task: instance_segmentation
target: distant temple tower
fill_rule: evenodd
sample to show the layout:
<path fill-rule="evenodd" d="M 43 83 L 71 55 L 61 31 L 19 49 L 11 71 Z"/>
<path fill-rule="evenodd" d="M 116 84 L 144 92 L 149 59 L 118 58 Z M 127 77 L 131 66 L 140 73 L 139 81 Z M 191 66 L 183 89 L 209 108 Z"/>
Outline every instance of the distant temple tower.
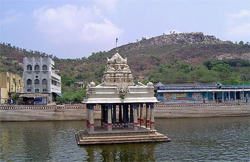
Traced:
<path fill-rule="evenodd" d="M 154 94 L 154 88 L 153 83 L 150 82 L 146 85 L 141 83 L 135 84 L 133 78 L 131 71 L 127 63 L 127 58 L 123 58 L 119 55 L 118 49 L 111 59 L 107 58 L 107 65 L 102 80 L 102 84 L 96 85 L 93 81 L 87 86 L 86 97 L 83 103 L 85 103 L 87 108 L 86 112 L 87 116 L 86 122 L 87 126 L 87 129 L 83 131 L 79 131 L 76 135 L 77 144 L 81 145 L 111 143 L 123 143 L 144 142 L 171 141 L 165 136 L 156 132 L 154 120 L 154 103 L 158 102 Z M 94 120 L 94 110 L 101 108 L 101 125 L 99 126 L 95 125 Z M 96 138 L 94 143 L 93 140 L 96 135 L 102 135 L 101 139 Z M 110 139 L 113 135 L 116 136 L 111 142 Z M 123 135 L 120 139 L 117 135 Z"/>

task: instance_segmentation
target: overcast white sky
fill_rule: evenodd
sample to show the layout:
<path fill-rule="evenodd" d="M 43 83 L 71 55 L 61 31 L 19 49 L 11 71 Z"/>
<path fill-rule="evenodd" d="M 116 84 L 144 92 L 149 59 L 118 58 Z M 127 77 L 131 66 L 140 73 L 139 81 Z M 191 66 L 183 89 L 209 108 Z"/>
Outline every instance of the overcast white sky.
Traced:
<path fill-rule="evenodd" d="M 0 42 L 10 43 L 18 47 L 22 48 L 40 51 L 62 58 L 80 58 L 91 55 L 92 52 L 107 51 L 114 48 L 116 38 L 119 39 L 118 45 L 127 44 L 143 37 L 157 36 L 174 30 L 178 32 L 202 32 L 207 35 L 213 35 L 222 40 L 238 41 L 250 42 L 250 0 L 0 0 Z"/>

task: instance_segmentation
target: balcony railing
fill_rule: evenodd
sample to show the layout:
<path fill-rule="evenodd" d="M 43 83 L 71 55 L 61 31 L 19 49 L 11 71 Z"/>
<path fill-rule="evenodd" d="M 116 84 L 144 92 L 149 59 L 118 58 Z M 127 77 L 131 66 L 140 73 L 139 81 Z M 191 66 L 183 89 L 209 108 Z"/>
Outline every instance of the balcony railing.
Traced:
<path fill-rule="evenodd" d="M 46 85 L 44 84 L 43 83 L 42 88 L 48 88 L 47 83 Z"/>
<path fill-rule="evenodd" d="M 38 88 L 41 86 L 39 84 L 34 84 L 36 85 L 33 87 Z"/>

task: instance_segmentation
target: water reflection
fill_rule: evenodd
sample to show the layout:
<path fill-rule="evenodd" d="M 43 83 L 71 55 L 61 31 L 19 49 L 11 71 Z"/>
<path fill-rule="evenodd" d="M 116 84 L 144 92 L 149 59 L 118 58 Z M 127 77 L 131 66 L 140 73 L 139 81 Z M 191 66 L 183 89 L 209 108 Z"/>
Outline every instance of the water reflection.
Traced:
<path fill-rule="evenodd" d="M 76 151 L 77 147 L 74 136 L 74 132 L 80 129 L 84 122 L 80 121 L 76 122 L 66 122 L 61 122 L 0 122 L 0 159 L 15 161 L 48 161 L 52 160 L 55 161 L 69 158 L 71 156 L 75 154 L 71 152 L 75 152 L 77 156 L 79 152 Z M 60 152 L 69 153 L 68 155 L 64 155 Z M 79 159 L 76 155 L 75 158 Z"/>
<path fill-rule="evenodd" d="M 165 143 L 120 144 L 114 145 L 102 145 L 78 147 L 76 143 L 74 133 L 85 127 L 85 122 L 81 121 L 41 122 L 0 122 L 0 161 L 249 161 L 250 157 L 250 117 L 228 117 L 226 118 L 210 118 L 160 119 L 156 120 L 156 129 L 160 132 L 171 138 L 171 142 Z"/>
<path fill-rule="evenodd" d="M 16 156 L 15 154 L 15 159 L 26 159 L 26 161 L 33 160 L 40 160 L 45 161 L 49 159 L 51 159 L 50 152 L 51 152 L 50 148 L 50 144 L 52 136 L 50 130 L 53 130 L 53 123 L 46 123 L 41 124 L 38 126 L 35 122 L 27 124 L 21 123 L 12 123 L 8 122 L 6 123 L 2 123 L 1 126 L 1 139 L 0 146 L 3 150 L 5 158 L 12 158 L 12 153 L 14 149 L 17 154 Z"/>
<path fill-rule="evenodd" d="M 88 157 L 87 161 L 91 162 L 94 161 L 143 161 L 155 161 L 155 157 L 154 155 L 156 143 L 142 143 L 138 144 L 121 144 L 107 145 L 103 145 L 83 146 L 79 147 L 83 149 L 87 152 Z"/>
<path fill-rule="evenodd" d="M 167 145 L 163 144 L 160 148 L 156 147 L 156 154 L 160 155 L 162 156 L 156 156 L 161 159 L 184 160 L 199 160 L 204 161 L 208 160 L 213 161 L 249 161 L 250 157 L 250 117 L 226 117 L 224 118 L 203 118 L 167 119 L 161 119 L 157 120 L 157 129 L 171 138 L 172 141 Z M 165 150 L 165 154 L 161 154 L 162 150 Z"/>

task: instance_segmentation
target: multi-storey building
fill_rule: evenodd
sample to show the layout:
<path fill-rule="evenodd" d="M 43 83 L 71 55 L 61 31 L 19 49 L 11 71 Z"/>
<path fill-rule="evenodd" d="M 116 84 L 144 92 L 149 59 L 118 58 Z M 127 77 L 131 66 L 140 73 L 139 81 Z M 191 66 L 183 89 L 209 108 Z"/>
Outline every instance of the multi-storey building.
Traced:
<path fill-rule="evenodd" d="M 23 84 L 22 77 L 16 74 L 11 73 L 7 72 L 1 72 L 0 75 L 0 104 L 5 104 L 9 103 L 9 99 L 10 99 L 12 94 L 15 93 L 19 94 L 20 93 L 23 91 Z"/>
<path fill-rule="evenodd" d="M 29 58 L 25 57 L 23 60 L 24 68 L 23 75 L 24 89 L 23 93 L 24 101 L 30 104 L 46 104 L 55 101 L 56 96 L 60 96 L 61 92 L 61 77 L 55 73 L 58 70 L 54 70 L 54 61 L 50 58 L 35 58 L 33 57 Z"/>

